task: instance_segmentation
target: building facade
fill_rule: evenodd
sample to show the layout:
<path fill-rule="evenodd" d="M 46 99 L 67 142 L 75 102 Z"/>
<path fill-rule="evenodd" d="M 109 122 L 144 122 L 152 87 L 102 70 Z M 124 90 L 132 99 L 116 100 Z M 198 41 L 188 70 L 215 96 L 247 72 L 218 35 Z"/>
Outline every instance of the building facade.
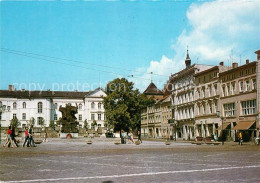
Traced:
<path fill-rule="evenodd" d="M 165 86 L 163 92 L 164 96 L 169 96 L 168 107 L 168 111 L 171 116 L 168 120 L 167 128 L 176 139 L 182 139 L 187 140 L 194 139 L 198 136 L 204 137 L 212 136 L 216 133 L 225 140 L 236 140 L 238 131 L 243 132 L 244 140 L 247 141 L 259 136 L 260 116 L 260 50 L 255 52 L 257 55 L 257 61 L 250 62 L 247 59 L 245 64 L 240 66 L 236 63 L 232 63 L 232 67 L 225 67 L 222 61 L 218 66 L 214 66 L 195 64 L 191 65 L 191 61 L 187 52 L 185 63 L 186 68 L 177 73 L 171 75 Z M 162 117 L 161 101 L 160 100 L 153 106 L 149 106 L 142 114 L 142 131 L 144 134 L 144 128 L 150 137 L 163 136 L 160 130 L 165 122 Z"/>
<path fill-rule="evenodd" d="M 218 126 L 221 122 L 221 119 L 217 116 L 217 112 L 220 108 L 219 93 L 220 86 L 219 81 L 219 73 L 226 71 L 229 68 L 224 66 L 224 62 L 220 62 L 219 66 L 216 66 L 206 70 L 198 73 L 194 75 L 195 79 L 195 136 L 199 136 L 204 137 L 213 136 L 213 134 L 217 133 Z"/>
<path fill-rule="evenodd" d="M 166 138 L 167 134 L 171 137 L 173 129 L 172 128 L 168 122 L 172 118 L 171 101 L 171 96 L 169 95 L 162 98 L 162 99 L 157 101 L 154 105 L 148 106 L 147 107 L 147 108 L 142 111 L 141 116 L 141 133 L 144 137 L 157 138 Z"/>
<path fill-rule="evenodd" d="M 194 75 L 205 70 L 213 67 L 214 66 L 207 65 L 195 64 L 191 65 L 191 60 L 187 50 L 186 61 L 185 59 L 186 68 L 177 73 L 171 75 L 164 88 L 164 91 L 171 94 L 172 102 L 172 107 L 171 105 L 173 115 L 172 122 L 174 122 L 170 125 L 174 127 L 175 138 L 185 139 L 186 140 L 195 138 L 195 99 L 196 101 L 195 94 L 195 79 Z"/>
<path fill-rule="evenodd" d="M 39 123 L 40 119 L 43 119 L 45 122 L 45 126 L 49 127 L 51 119 L 56 122 L 63 116 L 59 110 L 59 106 L 65 107 L 67 103 L 78 107 L 78 112 L 76 115 L 77 120 L 79 123 L 79 127 L 84 127 L 84 122 L 87 121 L 90 129 L 92 124 L 95 120 L 98 127 L 104 127 L 104 123 L 105 119 L 103 101 L 102 96 L 106 96 L 105 92 L 101 88 L 97 88 L 96 90 L 88 92 L 80 92 L 76 91 L 72 92 L 54 91 L 28 91 L 24 90 L 18 91 L 13 88 L 13 86 L 9 86 L 9 90 L 0 90 L 0 104 L 5 107 L 1 117 L 1 127 L 7 127 L 10 125 L 10 121 L 14 118 L 16 118 L 20 121 L 21 125 L 20 127 L 26 126 L 33 117 L 35 120 L 35 127 L 42 127 Z"/>
<path fill-rule="evenodd" d="M 223 118 L 223 127 L 225 131 L 222 132 L 224 139 L 232 140 L 236 140 L 238 131 L 243 131 L 243 139 L 246 141 L 252 140 L 253 137 L 256 137 L 256 128 L 258 127 L 257 120 L 257 79 L 256 75 L 257 67 L 257 61 L 251 62 L 247 59 L 245 64 L 238 67 L 238 63 L 233 63 L 232 68 L 224 72 L 220 73 L 219 80 L 221 90 L 220 101 L 220 111 Z"/>

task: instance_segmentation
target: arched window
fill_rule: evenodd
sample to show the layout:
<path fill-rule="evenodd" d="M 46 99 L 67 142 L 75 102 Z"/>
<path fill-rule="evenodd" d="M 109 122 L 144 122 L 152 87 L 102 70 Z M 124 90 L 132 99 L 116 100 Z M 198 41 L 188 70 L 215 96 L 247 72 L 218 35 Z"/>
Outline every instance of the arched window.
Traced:
<path fill-rule="evenodd" d="M 25 110 L 26 106 L 26 102 L 23 102 L 23 107 Z"/>
<path fill-rule="evenodd" d="M 79 109 L 82 109 L 82 104 L 79 104 Z"/>
<path fill-rule="evenodd" d="M 42 102 L 38 102 L 38 113 L 42 113 L 42 104 L 43 106 Z"/>
<path fill-rule="evenodd" d="M 13 104 L 13 109 L 16 109 L 17 107 L 17 103 L 15 101 Z"/>
<path fill-rule="evenodd" d="M 101 109 L 101 105 L 102 105 L 100 101 L 98 104 L 98 109 Z"/>
<path fill-rule="evenodd" d="M 91 108 L 94 109 L 95 109 L 95 103 L 93 101 L 91 104 Z"/>

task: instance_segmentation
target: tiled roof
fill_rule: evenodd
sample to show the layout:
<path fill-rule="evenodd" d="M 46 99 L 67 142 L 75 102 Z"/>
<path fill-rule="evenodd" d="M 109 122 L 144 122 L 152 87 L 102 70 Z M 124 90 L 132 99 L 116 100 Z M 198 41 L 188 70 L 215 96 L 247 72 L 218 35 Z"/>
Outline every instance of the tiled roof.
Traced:
<path fill-rule="evenodd" d="M 147 88 L 143 93 L 147 95 L 163 95 L 163 92 L 157 88 L 155 84 L 152 82 L 151 82 L 149 86 Z"/>
<path fill-rule="evenodd" d="M 89 92 L 67 91 L 32 91 L 24 90 L 26 91 L 20 90 L 14 91 L 4 90 L 0 90 L 0 98 L 38 98 L 75 98 L 83 98 L 89 94 Z"/>

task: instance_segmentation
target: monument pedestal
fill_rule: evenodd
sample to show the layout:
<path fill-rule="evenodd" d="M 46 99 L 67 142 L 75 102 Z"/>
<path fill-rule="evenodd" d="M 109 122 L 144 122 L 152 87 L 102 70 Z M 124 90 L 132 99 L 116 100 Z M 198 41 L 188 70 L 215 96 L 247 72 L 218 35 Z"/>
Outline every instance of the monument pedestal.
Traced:
<path fill-rule="evenodd" d="M 67 138 L 67 135 L 70 134 L 72 138 L 78 138 L 78 133 L 60 133 L 60 138 Z"/>

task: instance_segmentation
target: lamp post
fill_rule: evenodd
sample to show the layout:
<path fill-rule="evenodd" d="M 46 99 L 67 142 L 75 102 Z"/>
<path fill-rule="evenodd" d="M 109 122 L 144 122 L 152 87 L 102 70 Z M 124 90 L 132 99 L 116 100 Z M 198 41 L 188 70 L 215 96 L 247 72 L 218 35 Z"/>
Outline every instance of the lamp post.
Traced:
<path fill-rule="evenodd" d="M 223 135 L 224 137 L 223 124 L 223 117 L 220 116 L 220 111 L 216 111 L 218 119 L 219 118 L 221 118 L 222 126 L 222 139 L 221 137 L 222 141 L 222 145 L 224 145 L 224 139 Z"/>

